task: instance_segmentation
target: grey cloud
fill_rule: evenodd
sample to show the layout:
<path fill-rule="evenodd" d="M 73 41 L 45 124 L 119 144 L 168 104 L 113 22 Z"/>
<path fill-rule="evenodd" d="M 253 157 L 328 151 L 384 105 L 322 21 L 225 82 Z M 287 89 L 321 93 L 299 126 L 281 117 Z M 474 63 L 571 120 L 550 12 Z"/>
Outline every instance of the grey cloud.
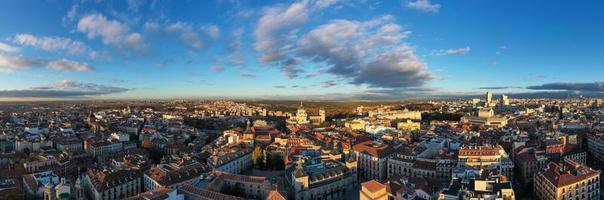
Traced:
<path fill-rule="evenodd" d="M 244 77 L 245 78 L 255 79 L 256 77 L 256 75 L 250 73 L 244 72 L 240 72 L 240 76 Z"/>
<path fill-rule="evenodd" d="M 524 87 L 512 86 L 491 86 L 489 87 L 480 87 L 479 89 L 491 90 L 495 90 L 512 89 L 521 89 Z"/>
<path fill-rule="evenodd" d="M 384 16 L 373 20 L 365 21 L 334 20 L 311 31 L 298 42 L 299 48 L 299 56 L 309 59 L 316 63 L 326 63 L 328 72 L 341 78 L 349 79 L 351 84 L 360 85 L 364 84 L 374 88 L 395 88 L 418 87 L 423 85 L 428 81 L 434 79 L 434 75 L 427 69 L 425 63 L 417 57 L 412 47 L 403 41 L 410 33 L 392 22 L 392 16 Z"/>
<path fill-rule="evenodd" d="M 302 1 L 298 2 L 295 2 L 286 8 L 278 7 L 271 7 L 266 9 L 259 21 L 255 31 L 255 37 L 256 41 L 255 48 L 258 51 L 263 52 L 262 58 L 261 60 L 265 63 L 270 63 L 277 60 L 278 57 L 284 56 L 280 49 L 287 44 L 287 37 L 290 32 L 304 24 L 308 18 L 308 14 L 307 1 Z"/>
<path fill-rule="evenodd" d="M 58 83 L 50 85 L 45 86 L 33 87 L 28 89 L 20 90 L 0 90 L 0 97 L 8 97 L 31 98 L 54 98 L 77 97 L 96 96 L 112 94 L 116 93 L 120 93 L 128 91 L 129 89 L 118 87 L 108 86 L 90 83 L 85 83 L 69 81 L 63 81 Z"/>
<path fill-rule="evenodd" d="M 14 70 L 20 70 L 41 67 L 45 67 L 49 69 L 63 71 L 94 71 L 94 67 L 91 66 L 86 63 L 83 63 L 66 59 L 56 59 L 52 60 L 48 59 L 33 58 L 22 56 L 14 56 L 4 55 L 0 54 L 0 72 L 11 72 Z"/>
<path fill-rule="evenodd" d="M 255 40 L 254 49 L 261 53 L 259 59 L 263 64 L 275 64 L 285 66 L 282 70 L 289 78 L 298 77 L 299 70 L 295 70 L 288 66 L 293 58 L 291 52 L 295 50 L 291 43 L 296 39 L 299 28 L 307 22 L 310 14 L 329 7 L 337 3 L 337 0 L 320 0 L 318 1 L 297 1 L 286 7 L 282 6 L 275 6 L 264 9 L 261 17 L 259 20 L 254 33 Z"/>
<path fill-rule="evenodd" d="M 595 82 L 591 83 L 550 83 L 541 85 L 531 86 L 526 87 L 526 89 L 535 90 L 556 90 L 577 91 L 598 92 L 604 92 L 604 82 Z"/>
<path fill-rule="evenodd" d="M 323 87 L 325 88 L 329 88 L 335 86 L 339 85 L 338 84 L 336 81 L 332 80 L 327 80 L 329 81 L 324 81 L 323 83 Z"/>

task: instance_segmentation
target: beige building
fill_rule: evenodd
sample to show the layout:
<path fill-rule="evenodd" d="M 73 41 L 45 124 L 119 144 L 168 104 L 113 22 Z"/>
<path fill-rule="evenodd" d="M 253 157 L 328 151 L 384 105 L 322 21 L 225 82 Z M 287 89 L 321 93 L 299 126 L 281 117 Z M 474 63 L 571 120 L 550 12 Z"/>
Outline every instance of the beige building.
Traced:
<path fill-rule="evenodd" d="M 398 122 L 397 124 L 397 128 L 398 130 L 407 131 L 413 131 L 420 130 L 421 126 L 420 122 L 415 122 L 411 120 L 407 120 L 404 122 Z"/>
<path fill-rule="evenodd" d="M 345 197 L 348 192 L 358 192 L 350 190 L 357 184 L 356 167 L 356 162 L 352 161 L 345 164 L 337 161 L 327 160 L 316 162 L 311 160 L 305 161 L 300 160 L 295 164 L 291 165 L 286 171 L 286 179 L 291 191 L 290 197 L 296 200 L 323 199 L 341 199 Z"/>
<path fill-rule="evenodd" d="M 503 117 L 495 116 L 493 110 L 490 108 L 483 108 L 478 111 L 478 115 L 476 116 L 465 116 L 461 118 L 461 122 L 464 123 L 468 123 L 474 125 L 492 126 L 497 127 L 502 127 L 506 126 L 508 121 L 507 118 Z"/>
<path fill-rule="evenodd" d="M 252 165 L 252 149 L 243 145 L 237 145 L 235 146 L 224 146 L 219 149 L 215 150 L 211 156 L 207 160 L 208 165 L 214 170 L 238 174 L 251 167 Z"/>
<path fill-rule="evenodd" d="M 386 185 L 383 184 L 374 180 L 370 180 L 361 184 L 360 196 L 360 200 L 388 200 L 388 193 L 386 189 Z"/>
<path fill-rule="evenodd" d="M 195 162 L 195 163 L 177 168 L 173 165 L 163 164 L 158 165 L 146 171 L 144 175 L 144 187 L 145 191 L 153 190 L 154 189 L 164 187 L 172 189 L 177 189 L 178 186 L 188 183 L 197 178 L 204 173 L 210 171 L 209 167 L 201 163 Z"/>
<path fill-rule="evenodd" d="M 353 157 L 357 159 L 358 163 L 359 177 L 362 180 L 368 180 L 372 179 L 380 181 L 384 181 L 387 177 L 387 169 L 388 165 L 387 161 L 394 153 L 396 149 L 394 146 L 387 144 L 375 141 L 367 141 L 354 145 L 352 149 L 352 153 Z"/>
<path fill-rule="evenodd" d="M 308 119 L 308 115 L 306 112 L 306 111 L 303 106 L 302 101 L 299 108 L 298 108 L 295 116 L 290 117 L 287 121 L 288 124 L 309 124 L 310 122 Z"/>
<path fill-rule="evenodd" d="M 458 155 L 458 166 L 467 166 L 482 169 L 487 169 L 489 168 L 498 170 L 500 174 L 507 176 L 508 178 L 512 178 L 513 176 L 514 163 L 509 157 L 501 145 L 495 146 L 465 146 L 460 148 Z"/>
<path fill-rule="evenodd" d="M 122 199 L 136 195 L 142 192 L 143 185 L 142 180 L 143 173 L 139 170 L 111 170 L 93 169 L 89 169 L 83 180 L 83 185 L 87 189 L 89 196 L 91 196 L 93 200 L 113 200 Z"/>
<path fill-rule="evenodd" d="M 534 180 L 534 192 L 539 199 L 548 200 L 577 199 L 599 199 L 600 195 L 599 193 L 600 189 L 600 172 L 586 166 L 570 159 L 564 159 L 563 163 L 559 163 L 550 162 L 547 169 L 536 174 Z"/>
<path fill-rule="evenodd" d="M 438 197 L 439 200 L 515 200 L 515 193 L 512 187 L 512 183 L 505 176 L 497 175 L 490 175 L 485 173 L 480 175 L 477 177 L 453 177 L 449 186 L 441 191 Z"/>

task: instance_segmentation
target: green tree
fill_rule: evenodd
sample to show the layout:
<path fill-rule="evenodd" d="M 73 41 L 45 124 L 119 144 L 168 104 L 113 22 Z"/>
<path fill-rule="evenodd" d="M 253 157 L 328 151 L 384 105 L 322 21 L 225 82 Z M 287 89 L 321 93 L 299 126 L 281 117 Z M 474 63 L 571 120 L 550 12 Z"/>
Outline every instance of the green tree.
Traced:
<path fill-rule="evenodd" d="M 265 161 L 264 153 L 263 149 L 262 149 L 259 147 L 255 147 L 252 154 L 252 159 L 253 163 L 256 168 L 260 168 L 264 166 L 264 159 Z"/>

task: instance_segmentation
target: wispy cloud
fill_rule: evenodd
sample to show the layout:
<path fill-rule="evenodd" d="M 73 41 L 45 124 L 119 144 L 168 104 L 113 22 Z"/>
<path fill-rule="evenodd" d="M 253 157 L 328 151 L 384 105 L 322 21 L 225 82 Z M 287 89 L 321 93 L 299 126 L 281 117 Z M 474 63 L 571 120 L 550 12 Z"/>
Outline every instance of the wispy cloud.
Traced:
<path fill-rule="evenodd" d="M 470 52 L 471 48 L 468 46 L 465 47 L 456 49 L 442 49 L 434 51 L 430 54 L 437 56 L 454 55 L 464 55 Z"/>
<path fill-rule="evenodd" d="M 245 78 L 255 79 L 257 76 L 253 74 L 246 72 L 240 72 L 240 76 L 244 77 Z"/>
<path fill-rule="evenodd" d="M 12 53 L 21 51 L 20 50 L 20 48 L 16 47 L 0 42 L 0 52 L 7 52 Z"/>
<path fill-rule="evenodd" d="M 79 72 L 88 71 L 93 71 L 94 67 L 90 66 L 89 64 L 65 59 L 48 59 L 34 58 L 22 56 L 14 56 L 4 55 L 0 54 L 0 72 L 8 73 L 16 70 L 20 70 L 41 67 L 45 67 L 49 69 L 63 71 L 75 71 Z"/>
<path fill-rule="evenodd" d="M 409 8 L 425 12 L 432 13 L 438 13 L 442 5 L 433 3 L 428 0 L 411 0 L 406 3 L 406 7 Z"/>
<path fill-rule="evenodd" d="M 21 45 L 28 46 L 38 49 L 54 53 L 58 53 L 67 52 L 68 54 L 75 55 L 83 54 L 88 51 L 88 47 L 84 43 L 67 38 L 59 37 L 46 37 L 48 36 L 39 37 L 31 34 L 23 33 L 22 34 L 18 34 L 13 37 L 13 41 Z"/>
<path fill-rule="evenodd" d="M 214 72 L 219 73 L 223 72 L 225 70 L 224 67 L 217 65 L 215 65 L 211 67 L 210 70 Z"/>

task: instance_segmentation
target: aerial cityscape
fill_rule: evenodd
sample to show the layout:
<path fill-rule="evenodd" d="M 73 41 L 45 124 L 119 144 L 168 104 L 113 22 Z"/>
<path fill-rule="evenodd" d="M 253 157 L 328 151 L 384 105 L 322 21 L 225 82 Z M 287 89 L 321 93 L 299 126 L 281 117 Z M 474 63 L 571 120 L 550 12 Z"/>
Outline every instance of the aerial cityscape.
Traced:
<path fill-rule="evenodd" d="M 600 175 L 604 166 L 604 78 L 604 1 L 489 0 L 485 1 L 403 0 L 279 0 L 253 1 L 225 0 L 43 0 L 0 0 L 0 200 L 245 200 L 509 200 L 520 199 L 563 200 L 603 200 Z"/>

